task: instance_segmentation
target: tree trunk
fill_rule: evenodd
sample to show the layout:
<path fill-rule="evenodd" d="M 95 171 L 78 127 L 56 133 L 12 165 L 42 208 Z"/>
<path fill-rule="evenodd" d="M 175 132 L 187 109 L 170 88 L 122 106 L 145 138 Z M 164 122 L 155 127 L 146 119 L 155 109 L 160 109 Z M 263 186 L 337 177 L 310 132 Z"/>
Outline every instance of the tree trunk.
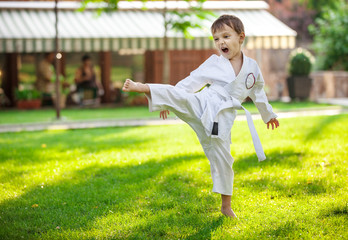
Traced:
<path fill-rule="evenodd" d="M 165 0 L 164 3 L 165 5 L 163 10 L 164 26 L 163 48 L 163 83 L 165 84 L 169 84 L 170 82 L 170 60 L 168 44 L 168 39 L 167 35 L 168 27 L 168 21 L 167 16 L 168 18 L 167 7 L 167 0 Z"/>
<path fill-rule="evenodd" d="M 56 114 L 56 118 L 59 119 L 60 119 L 60 84 L 59 74 L 60 70 L 59 64 L 58 53 L 59 48 L 58 37 L 58 0 L 55 0 L 55 34 L 56 32 L 55 41 L 55 74 L 56 72 L 55 94 L 56 98 L 55 96 L 56 102 L 55 100 Z"/>

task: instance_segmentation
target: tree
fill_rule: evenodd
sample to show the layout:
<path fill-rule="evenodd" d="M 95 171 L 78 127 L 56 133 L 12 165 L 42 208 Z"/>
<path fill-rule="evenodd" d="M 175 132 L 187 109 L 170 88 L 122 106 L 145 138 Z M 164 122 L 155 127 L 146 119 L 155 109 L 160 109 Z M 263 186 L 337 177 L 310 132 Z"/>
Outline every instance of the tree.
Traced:
<path fill-rule="evenodd" d="M 299 1 L 301 4 L 306 6 L 306 8 L 311 9 L 316 11 L 317 13 L 316 17 L 320 17 L 326 10 L 328 8 L 333 8 L 337 4 L 337 0 L 299 0 Z"/>
<path fill-rule="evenodd" d="M 309 28 L 310 32 L 314 35 L 314 39 L 313 48 L 316 53 L 317 60 L 316 67 L 323 70 L 344 70 L 348 71 L 348 4 L 342 0 L 337 2 L 334 6 L 330 8 L 328 7 L 323 9 L 322 16 L 316 19 L 316 26 L 312 25 Z"/>
<path fill-rule="evenodd" d="M 59 59 L 57 58 L 58 54 L 59 44 L 58 37 L 58 0 L 55 0 L 55 9 L 54 7 L 55 15 L 55 58 L 54 62 L 55 68 L 55 99 L 56 117 L 59 121 L 60 117 L 60 87 L 59 68 Z"/>
<path fill-rule="evenodd" d="M 211 16 L 215 16 L 212 12 L 203 9 L 203 3 L 207 0 L 185 0 L 189 5 L 188 10 L 171 10 L 167 8 L 167 0 L 164 0 L 164 6 L 162 12 L 164 23 L 163 48 L 163 83 L 169 83 L 170 63 L 169 53 L 168 38 L 168 30 L 174 30 L 183 33 L 186 38 L 193 38 L 190 33 L 190 29 L 201 28 L 200 21 L 204 20 Z M 82 0 L 82 9 L 85 9 L 89 3 L 103 3 L 102 7 L 98 8 L 97 12 L 100 14 L 103 12 L 115 11 L 119 10 L 119 4 L 120 0 Z M 144 4 L 143 10 L 147 10 L 146 5 L 147 0 L 141 0 Z"/>

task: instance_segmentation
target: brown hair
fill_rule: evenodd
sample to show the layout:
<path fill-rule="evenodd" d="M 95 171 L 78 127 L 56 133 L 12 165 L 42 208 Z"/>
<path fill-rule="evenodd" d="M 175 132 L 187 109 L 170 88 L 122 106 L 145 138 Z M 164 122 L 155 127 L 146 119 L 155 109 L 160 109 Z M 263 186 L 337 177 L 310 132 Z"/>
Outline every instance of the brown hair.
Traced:
<path fill-rule="evenodd" d="M 211 27 L 211 32 L 214 33 L 218 30 L 222 29 L 224 26 L 225 25 L 229 26 L 230 27 L 236 31 L 239 34 L 243 32 L 245 33 L 244 28 L 244 26 L 241 20 L 237 17 L 233 15 L 222 15 L 216 20 L 215 20 Z"/>

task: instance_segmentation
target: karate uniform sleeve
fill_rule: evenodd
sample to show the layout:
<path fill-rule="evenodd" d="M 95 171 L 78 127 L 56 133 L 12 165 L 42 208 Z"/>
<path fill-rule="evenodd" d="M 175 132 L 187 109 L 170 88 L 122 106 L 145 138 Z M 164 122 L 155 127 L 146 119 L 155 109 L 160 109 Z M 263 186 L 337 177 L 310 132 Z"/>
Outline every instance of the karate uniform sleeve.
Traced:
<path fill-rule="evenodd" d="M 200 90 L 206 85 L 212 83 L 208 79 L 205 72 L 208 71 L 209 67 L 213 65 L 216 61 L 217 55 L 213 55 L 210 57 L 196 69 L 190 73 L 190 75 L 176 84 L 175 87 L 178 88 L 182 89 L 190 93 L 194 93 Z"/>
<path fill-rule="evenodd" d="M 264 89 L 264 80 L 261 71 L 259 70 L 256 78 L 256 82 L 254 87 L 249 96 L 253 101 L 261 115 L 262 119 L 265 123 L 269 122 L 271 118 L 276 118 L 277 116 L 273 111 L 272 107 L 269 103 L 266 95 Z"/>

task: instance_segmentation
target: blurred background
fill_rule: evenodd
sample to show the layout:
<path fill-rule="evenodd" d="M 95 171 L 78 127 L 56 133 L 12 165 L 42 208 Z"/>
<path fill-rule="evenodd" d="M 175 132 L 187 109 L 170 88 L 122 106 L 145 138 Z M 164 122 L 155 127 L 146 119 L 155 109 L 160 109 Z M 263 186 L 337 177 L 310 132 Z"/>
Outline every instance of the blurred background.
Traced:
<path fill-rule="evenodd" d="M 338 0 L 321 1 L 309 0 L 228 1 L 206 1 L 198 2 L 166 1 L 130 2 L 108 1 L 58 1 L 58 54 L 50 56 L 55 50 L 55 1 L 4 1 L 0 0 L 0 56 L 1 108 L 25 108 L 25 104 L 17 104 L 22 100 L 38 99 L 39 104 L 28 108 L 53 108 L 55 101 L 56 76 L 59 76 L 61 108 L 72 106 L 129 105 L 146 105 L 146 100 L 143 96 L 122 93 L 120 89 L 125 79 L 130 78 L 141 82 L 164 83 L 176 84 L 198 66 L 215 51 L 210 36 L 209 28 L 213 20 L 221 14 L 233 14 L 241 18 L 244 23 L 247 37 L 243 49 L 246 54 L 256 60 L 260 66 L 266 82 L 266 91 L 270 100 L 288 101 L 318 101 L 325 99 L 346 98 L 348 94 L 347 37 L 347 2 Z M 192 12 L 192 4 L 200 6 L 199 10 Z"/>

